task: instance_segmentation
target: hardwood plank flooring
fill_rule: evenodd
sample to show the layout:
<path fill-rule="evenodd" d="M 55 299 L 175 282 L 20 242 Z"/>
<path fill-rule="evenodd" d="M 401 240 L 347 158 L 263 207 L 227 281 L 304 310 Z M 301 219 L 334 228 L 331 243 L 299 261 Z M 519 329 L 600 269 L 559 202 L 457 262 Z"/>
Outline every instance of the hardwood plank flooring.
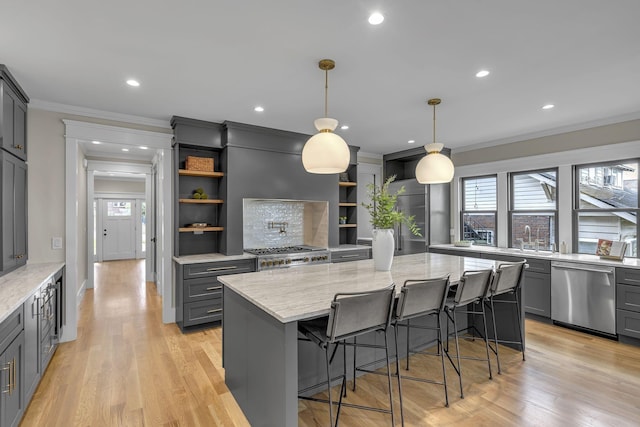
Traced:
<path fill-rule="evenodd" d="M 163 325 L 161 319 L 161 303 L 153 283 L 144 283 L 144 263 L 139 261 L 113 261 L 96 264 L 96 287 L 87 291 L 80 307 L 78 340 L 60 345 L 23 418 L 21 426 L 245 426 L 249 425 L 224 383 L 224 371 L 221 366 L 221 328 L 182 334 L 175 324 Z M 501 346 L 502 374 L 489 381 L 485 362 L 463 361 L 465 399 L 461 399 L 454 370 L 448 369 L 450 408 L 444 408 L 443 387 L 403 380 L 406 426 L 640 426 L 640 348 L 527 319 L 527 359 L 524 363 L 519 352 Z M 348 402 L 385 406 L 386 377 L 367 375 L 358 380 L 358 391 L 348 393 Z M 390 415 L 344 408 L 340 418 L 342 426 L 390 426 Z M 327 404 L 299 401 L 299 426 L 304 427 L 324 426 L 328 424 Z M 439 359 L 425 356 L 412 356 L 411 375 L 439 375 Z M 484 348 L 480 341 L 463 341 L 461 351 L 466 354 L 482 354 Z M 397 388 L 394 382 L 397 408 Z"/>

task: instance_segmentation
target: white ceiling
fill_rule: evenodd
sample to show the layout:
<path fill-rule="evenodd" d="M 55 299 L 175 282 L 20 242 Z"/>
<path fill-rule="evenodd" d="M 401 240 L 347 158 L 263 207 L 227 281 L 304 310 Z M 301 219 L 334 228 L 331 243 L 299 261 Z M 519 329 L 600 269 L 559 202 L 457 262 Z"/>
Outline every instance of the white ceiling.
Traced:
<path fill-rule="evenodd" d="M 314 119 L 323 116 L 324 74 L 316 64 L 321 58 L 333 58 L 338 65 L 329 74 L 329 114 L 351 128 L 339 133 L 350 143 L 372 153 L 390 153 L 432 141 L 432 111 L 425 101 L 434 96 L 444 100 L 437 110 L 437 139 L 453 149 L 507 140 L 560 128 L 577 127 L 640 117 L 640 0 L 482 0 L 437 1 L 433 0 L 293 0 L 179 1 L 140 0 L 132 1 L 36 0 L 3 2 L 0 30 L 0 62 L 6 64 L 36 105 L 44 101 L 149 118 L 166 122 L 174 115 L 216 122 L 228 120 L 312 134 Z M 370 26 L 366 18 L 376 9 L 387 17 L 380 26 Z M 124 83 L 127 78 L 140 79 L 141 87 L 133 89 Z M 492 71 L 484 80 L 474 77 L 483 68 Z M 540 110 L 547 102 L 557 105 L 553 110 Z M 252 111 L 255 105 L 265 106 L 263 114 Z"/>

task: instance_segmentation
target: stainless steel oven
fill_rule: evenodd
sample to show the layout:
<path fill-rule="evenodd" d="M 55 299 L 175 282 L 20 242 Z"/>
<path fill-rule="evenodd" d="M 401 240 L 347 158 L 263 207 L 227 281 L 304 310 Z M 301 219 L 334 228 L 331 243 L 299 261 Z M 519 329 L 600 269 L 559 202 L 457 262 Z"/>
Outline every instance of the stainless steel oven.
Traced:
<path fill-rule="evenodd" d="M 257 256 L 257 271 L 305 265 L 328 263 L 330 262 L 330 253 L 327 249 L 308 246 L 289 246 L 285 247 L 248 249 L 245 249 L 245 252 L 253 254 Z"/>

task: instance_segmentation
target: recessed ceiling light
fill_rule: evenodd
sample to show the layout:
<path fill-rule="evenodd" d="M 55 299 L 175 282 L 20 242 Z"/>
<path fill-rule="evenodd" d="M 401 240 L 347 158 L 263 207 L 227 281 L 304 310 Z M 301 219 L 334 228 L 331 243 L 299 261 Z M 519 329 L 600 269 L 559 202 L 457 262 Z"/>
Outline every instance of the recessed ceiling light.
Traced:
<path fill-rule="evenodd" d="M 411 139 L 413 140 L 408 140 L 408 143 L 411 144 L 415 143 L 415 140 Z"/>
<path fill-rule="evenodd" d="M 381 24 L 384 20 L 384 16 L 380 13 L 378 12 L 374 12 L 369 16 L 368 21 L 371 25 L 377 25 Z"/>
<path fill-rule="evenodd" d="M 130 79 L 126 81 L 127 84 L 133 87 L 139 87 L 140 85 L 140 83 L 136 80 L 134 79 Z"/>
<path fill-rule="evenodd" d="M 145 146 L 140 146 L 139 149 L 143 150 L 147 150 L 149 148 Z"/>
<path fill-rule="evenodd" d="M 92 144 L 96 144 L 97 145 L 102 143 L 99 141 L 94 140 L 93 139 Z"/>
<path fill-rule="evenodd" d="M 121 150 L 124 152 L 128 152 L 130 150 L 127 148 L 122 148 Z"/>
<path fill-rule="evenodd" d="M 254 111 L 259 112 L 263 112 L 264 110 L 265 109 L 261 106 L 256 106 L 254 109 Z"/>
<path fill-rule="evenodd" d="M 553 104 L 547 104 L 543 106 L 542 109 L 546 110 L 554 108 L 556 106 Z"/>
<path fill-rule="evenodd" d="M 481 70 L 476 73 L 476 77 L 480 78 L 488 76 L 491 73 L 487 70 Z"/>
<path fill-rule="evenodd" d="M 348 130 L 349 128 L 349 126 L 347 125 L 342 125 L 341 128 L 343 130 Z"/>

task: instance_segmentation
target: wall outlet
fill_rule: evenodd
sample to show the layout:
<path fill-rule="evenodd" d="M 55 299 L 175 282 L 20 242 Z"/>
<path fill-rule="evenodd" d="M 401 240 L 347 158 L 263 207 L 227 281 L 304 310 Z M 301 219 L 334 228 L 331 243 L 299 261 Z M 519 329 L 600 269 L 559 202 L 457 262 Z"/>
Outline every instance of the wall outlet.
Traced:
<path fill-rule="evenodd" d="M 52 237 L 52 249 L 62 249 L 62 237 Z"/>

